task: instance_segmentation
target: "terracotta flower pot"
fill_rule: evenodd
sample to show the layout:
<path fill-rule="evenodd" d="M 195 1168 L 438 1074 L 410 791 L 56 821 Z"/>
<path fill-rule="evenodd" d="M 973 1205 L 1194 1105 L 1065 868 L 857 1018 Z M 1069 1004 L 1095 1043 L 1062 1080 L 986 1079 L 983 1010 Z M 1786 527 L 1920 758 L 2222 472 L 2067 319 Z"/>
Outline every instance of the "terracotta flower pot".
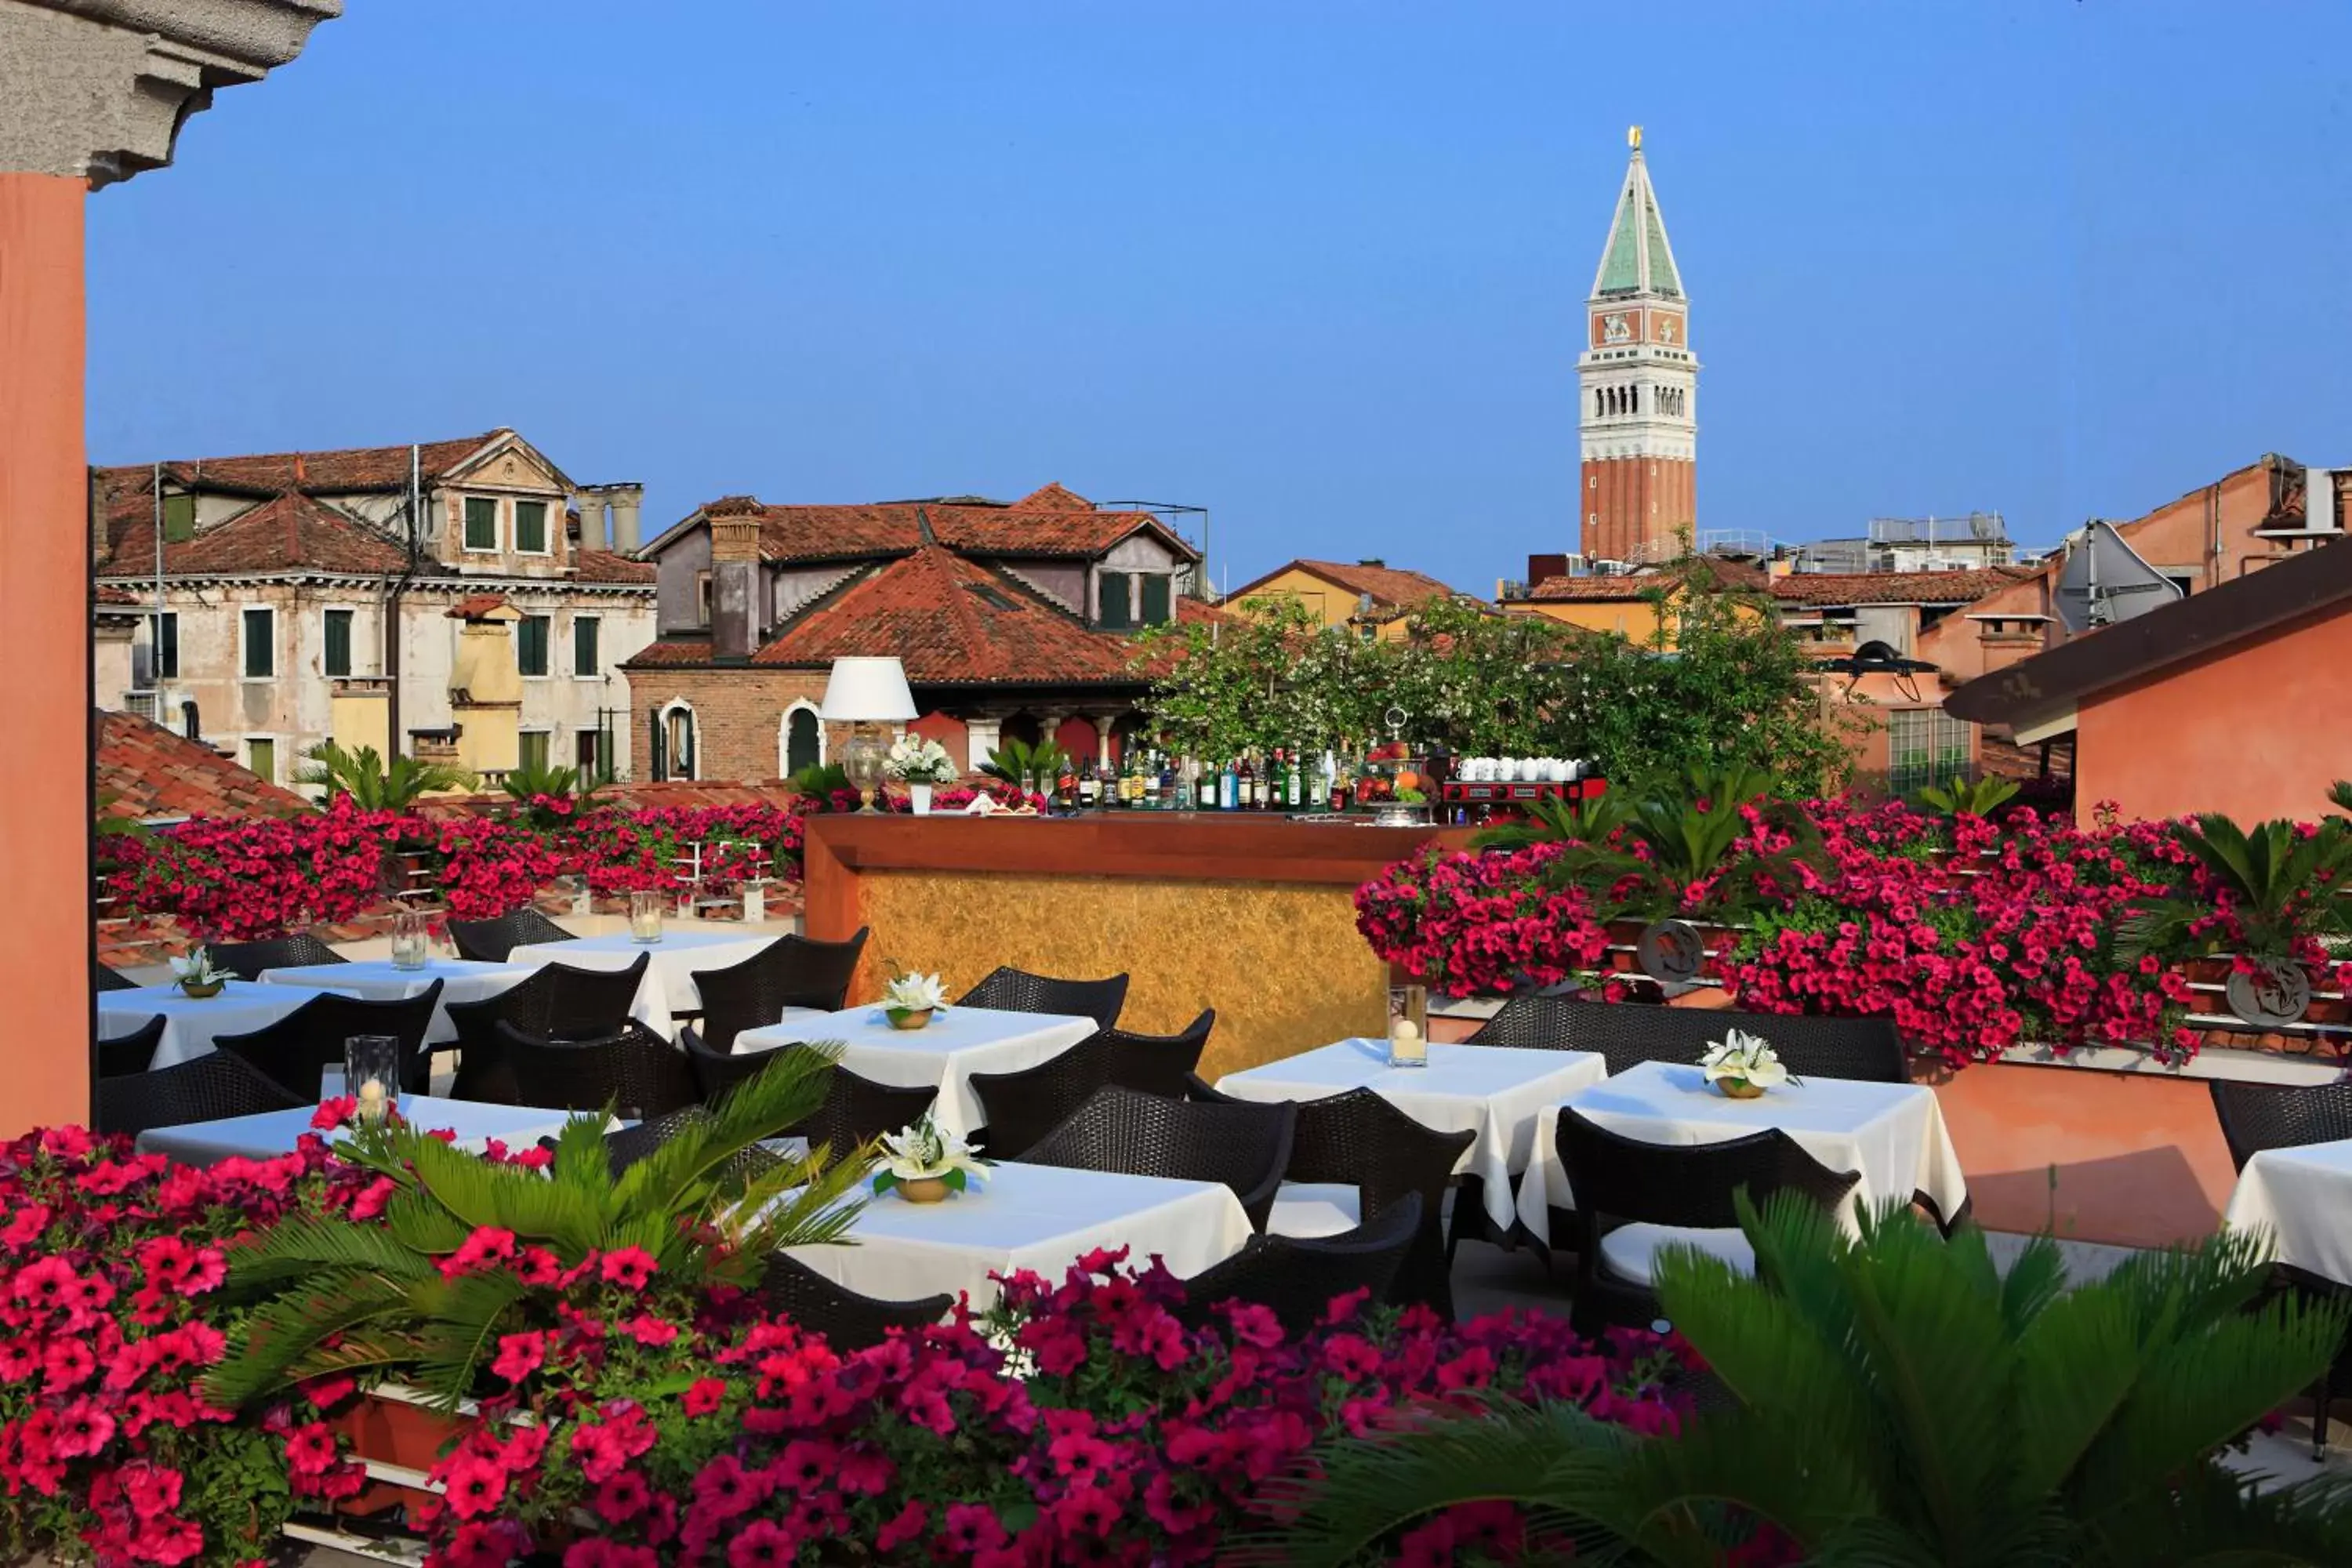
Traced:
<path fill-rule="evenodd" d="M 919 1204 L 935 1204 L 946 1201 L 951 1191 L 944 1179 L 938 1176 L 900 1180 L 895 1184 L 893 1189 L 909 1202 Z"/>
<path fill-rule="evenodd" d="M 328 1420 L 330 1426 L 349 1441 L 352 1457 L 378 1467 L 413 1474 L 421 1481 L 443 1453 L 478 1424 L 476 1417 L 448 1415 L 385 1392 L 370 1392 Z M 420 1486 L 373 1477 L 360 1493 L 337 1504 L 338 1513 L 366 1518 L 400 1505 L 414 1508 L 435 1495 Z"/>
<path fill-rule="evenodd" d="M 935 1008 L 911 1009 L 892 1007 L 884 1009 L 891 1026 L 902 1030 L 919 1030 L 926 1026 L 933 1018 Z"/>
<path fill-rule="evenodd" d="M 1761 1098 L 1766 1091 L 1763 1088 L 1748 1080 L 1726 1078 L 1713 1080 L 1715 1088 L 1727 1098 L 1737 1100 L 1749 1100 Z"/>

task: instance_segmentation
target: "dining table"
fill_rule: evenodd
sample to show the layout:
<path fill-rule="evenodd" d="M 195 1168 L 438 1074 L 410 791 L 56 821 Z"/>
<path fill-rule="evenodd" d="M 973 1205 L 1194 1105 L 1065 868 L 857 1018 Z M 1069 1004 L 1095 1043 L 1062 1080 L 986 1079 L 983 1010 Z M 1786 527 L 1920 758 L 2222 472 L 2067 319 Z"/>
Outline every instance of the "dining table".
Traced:
<path fill-rule="evenodd" d="M 1597 1053 L 1441 1043 L 1427 1044 L 1425 1066 L 1392 1066 L 1388 1041 L 1357 1037 L 1226 1075 L 1214 1085 L 1221 1094 L 1262 1103 L 1312 1100 L 1367 1088 L 1423 1125 L 1442 1132 L 1471 1131 L 1476 1135 L 1457 1163 L 1457 1174 L 1477 1177 L 1478 1198 L 1496 1235 L 1508 1234 L 1515 1216 L 1513 1182 L 1536 1153 L 1538 1121 L 1546 1109 L 1606 1076 L 1606 1060 Z M 1350 1227 L 1359 1217 L 1343 1194 L 1322 1192 L 1327 1184 L 1314 1184 L 1315 1193 L 1286 1186 L 1270 1229 L 1287 1235 L 1311 1235 Z"/>
<path fill-rule="evenodd" d="M 1842 1224 L 1856 1232 L 1863 1209 L 1926 1198 L 1941 1220 L 1957 1223 L 1968 1202 L 1965 1178 L 1933 1089 L 1924 1086 L 1806 1075 L 1752 1099 L 1733 1099 L 1708 1083 L 1699 1065 L 1647 1060 L 1578 1090 L 1563 1102 L 1599 1126 L 1627 1138 L 1660 1144 L 1692 1145 L 1723 1142 L 1777 1127 L 1832 1173 L 1858 1172 L 1860 1179 L 1840 1208 Z M 1517 1216 L 1538 1242 L 1549 1243 L 1551 1209 L 1574 1207 L 1571 1184 L 1556 1147 L 1559 1107 L 1552 1107 L 1538 1117 L 1535 1152 L 1519 1184 Z"/>
<path fill-rule="evenodd" d="M 503 992 L 537 971 L 534 964 L 434 957 L 419 967 L 405 968 L 383 960 L 310 964 L 264 970 L 259 976 L 261 984 L 333 991 L 370 1000 L 400 1001 L 418 995 L 437 980 L 444 985 L 425 1039 L 428 1047 L 455 1042 L 458 1034 L 446 1011 L 449 1005 L 481 1001 Z"/>
<path fill-rule="evenodd" d="M 1092 1037 L 1100 1027 L 1093 1017 L 958 1005 L 937 1008 L 927 1025 L 917 1030 L 894 1028 L 881 1006 L 865 1005 L 830 1013 L 797 1014 L 781 1022 L 739 1032 L 733 1047 L 737 1056 L 815 1041 L 841 1042 L 840 1065 L 861 1077 L 893 1088 L 937 1088 L 933 1119 L 941 1131 L 966 1138 L 986 1124 L 986 1113 L 969 1080 L 974 1073 L 1012 1073 L 1038 1066 Z"/>
<path fill-rule="evenodd" d="M 250 1033 L 275 1023 L 311 1000 L 319 990 L 231 978 L 217 994 L 202 998 L 186 995 L 175 984 L 97 993 L 97 1032 L 102 1040 L 131 1034 L 160 1014 L 165 1026 L 148 1065 L 151 1069 L 173 1067 L 211 1053 L 218 1037 Z"/>
<path fill-rule="evenodd" d="M 2352 1228 L 2345 1220 L 2352 1211 L 2352 1140 L 2257 1150 L 2241 1171 L 2222 1218 L 2229 1228 L 2267 1233 L 2275 1262 L 2338 1285 L 2352 1288 Z"/>
<path fill-rule="evenodd" d="M 137 1135 L 136 1147 L 141 1153 L 161 1153 L 180 1163 L 206 1167 L 230 1158 L 268 1159 L 292 1152 L 301 1136 L 313 1131 L 317 1106 L 303 1106 L 147 1130 Z M 395 1103 L 401 1117 L 424 1130 L 453 1132 L 457 1148 L 480 1153 L 494 1138 L 510 1149 L 525 1148 L 561 1132 L 572 1113 L 564 1110 L 463 1100 L 419 1095 L 401 1095 Z M 338 1129 L 322 1134 L 331 1144 L 348 1136 L 347 1130 Z"/>
<path fill-rule="evenodd" d="M 1241 1250 L 1254 1232 L 1234 1192 L 1223 1184 L 1003 1162 L 986 1168 L 984 1178 L 938 1203 L 918 1204 L 889 1191 L 871 1197 L 850 1228 L 846 1245 L 818 1244 L 786 1250 L 834 1283 L 880 1300 L 907 1301 L 940 1294 L 967 1297 L 977 1310 L 994 1304 L 1000 1290 L 990 1276 L 1027 1269 L 1056 1283 L 1072 1265 L 1097 1249 L 1128 1248 L 1127 1265 L 1140 1270 L 1156 1256 L 1179 1278 L 1190 1278 Z"/>
<path fill-rule="evenodd" d="M 730 922 L 668 921 L 657 941 L 639 942 L 625 931 L 518 946 L 509 951 L 508 963 L 533 966 L 554 963 L 577 968 L 611 971 L 629 968 L 642 952 L 651 957 L 645 978 L 629 1015 L 667 1041 L 677 1039 L 677 1015 L 698 1013 L 702 1006 L 695 972 L 727 968 L 757 955 L 776 939 L 772 933 L 746 931 Z"/>

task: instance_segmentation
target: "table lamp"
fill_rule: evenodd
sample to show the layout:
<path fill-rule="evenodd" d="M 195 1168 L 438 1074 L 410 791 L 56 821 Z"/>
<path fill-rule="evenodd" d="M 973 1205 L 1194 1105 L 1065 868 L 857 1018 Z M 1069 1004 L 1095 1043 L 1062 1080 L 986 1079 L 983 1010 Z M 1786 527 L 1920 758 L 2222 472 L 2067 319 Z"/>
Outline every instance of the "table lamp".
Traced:
<path fill-rule="evenodd" d="M 900 660 L 894 657 L 843 657 L 833 661 L 819 710 L 820 721 L 855 725 L 909 722 L 919 716 Z M 859 791 L 863 813 L 873 813 L 873 795 L 880 782 L 886 750 L 883 742 L 856 729 L 842 748 L 842 767 L 851 785 Z"/>

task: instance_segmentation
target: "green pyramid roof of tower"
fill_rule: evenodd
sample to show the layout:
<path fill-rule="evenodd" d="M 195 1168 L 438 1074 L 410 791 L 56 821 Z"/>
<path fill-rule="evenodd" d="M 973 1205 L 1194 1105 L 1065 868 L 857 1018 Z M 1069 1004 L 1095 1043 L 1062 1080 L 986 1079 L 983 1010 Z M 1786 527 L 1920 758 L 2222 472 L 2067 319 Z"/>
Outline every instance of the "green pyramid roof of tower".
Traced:
<path fill-rule="evenodd" d="M 1682 298 L 1683 292 L 1656 200 L 1638 149 L 1633 154 L 1594 289 L 1598 295 L 1631 294 L 1646 290 L 1670 298 Z"/>

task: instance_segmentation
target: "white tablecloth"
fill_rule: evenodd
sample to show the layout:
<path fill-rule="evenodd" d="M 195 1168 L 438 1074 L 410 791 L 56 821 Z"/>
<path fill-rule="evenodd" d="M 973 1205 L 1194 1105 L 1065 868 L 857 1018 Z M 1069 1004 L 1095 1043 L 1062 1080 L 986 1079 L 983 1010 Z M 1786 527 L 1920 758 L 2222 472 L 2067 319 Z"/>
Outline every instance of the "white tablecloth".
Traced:
<path fill-rule="evenodd" d="M 135 1143 L 140 1152 L 161 1153 L 183 1163 L 205 1166 L 234 1156 L 262 1159 L 292 1152 L 301 1134 L 310 1131 L 316 1107 L 306 1106 L 234 1118 L 152 1130 L 140 1133 Z M 560 1132 L 569 1118 L 564 1111 L 415 1096 L 402 1096 L 397 1102 L 400 1114 L 427 1131 L 451 1130 L 460 1148 L 479 1152 L 488 1138 L 499 1138 L 510 1149 L 520 1149 Z"/>
<path fill-rule="evenodd" d="M 1730 1100 L 1706 1085 L 1698 1066 L 1647 1061 L 1568 1097 L 1567 1103 L 1597 1124 L 1628 1138 L 1665 1144 L 1690 1145 L 1727 1141 L 1777 1126 L 1831 1171 L 1862 1173 L 1841 1216 L 1852 1229 L 1862 1204 L 1873 1206 L 1926 1193 L 1948 1219 L 1957 1215 L 1967 1195 L 1964 1177 L 1932 1089 L 1812 1076 L 1754 1100 Z M 1557 1151 L 1558 1110 L 1555 1107 L 1538 1118 L 1536 1152 L 1520 1184 L 1517 1217 L 1538 1240 L 1549 1241 L 1549 1207 L 1574 1205 Z"/>
<path fill-rule="evenodd" d="M 1098 1025 L 1089 1017 L 950 1005 L 921 1030 L 894 1030 L 879 1006 L 864 1006 L 835 1013 L 802 1016 L 738 1034 L 736 1053 L 769 1050 L 787 1044 L 839 1040 L 845 1046 L 840 1065 L 872 1081 L 898 1088 L 935 1087 L 940 1091 L 934 1115 L 941 1130 L 964 1137 L 985 1123 L 985 1113 L 969 1082 L 972 1073 L 1016 1073 L 1058 1056 L 1097 1032 Z"/>
<path fill-rule="evenodd" d="M 318 991 L 231 979 L 217 996 L 193 1000 L 175 986 L 153 986 L 97 994 L 98 1031 L 100 1038 L 115 1038 L 136 1031 L 159 1013 L 166 1019 L 164 1030 L 149 1065 L 152 1069 L 174 1066 L 214 1051 L 216 1037 L 251 1032 L 268 1026 L 311 1000 Z"/>
<path fill-rule="evenodd" d="M 2241 1173 L 2224 1215 L 2224 1223 L 2232 1228 L 2266 1230 L 2274 1237 L 2274 1260 L 2339 1283 L 2352 1285 L 2352 1140 L 2255 1152 Z"/>
<path fill-rule="evenodd" d="M 700 1011 L 701 1004 L 693 972 L 726 968 L 752 957 L 776 939 L 769 933 L 747 933 L 740 927 L 715 922 L 707 927 L 673 921 L 666 923 L 663 940 L 655 943 L 637 943 L 625 931 L 514 947 L 508 963 L 535 966 L 552 962 L 581 969 L 623 970 L 634 963 L 640 953 L 652 954 L 646 978 L 630 1015 L 666 1039 L 676 1039 L 675 1013 Z"/>
<path fill-rule="evenodd" d="M 1474 1131 L 1476 1136 L 1456 1170 L 1481 1178 L 1486 1212 L 1499 1230 L 1507 1231 L 1513 1220 L 1512 1177 L 1528 1167 L 1539 1113 L 1606 1076 L 1605 1059 L 1599 1054 L 1432 1043 L 1424 1068 L 1388 1068 L 1386 1041 L 1355 1037 L 1223 1078 L 1216 1086 L 1223 1094 L 1259 1102 L 1312 1100 L 1367 1087 L 1423 1125 L 1443 1132 Z"/>
<path fill-rule="evenodd" d="M 1066 1268 L 1093 1248 L 1128 1246 L 1131 1266 L 1143 1267 L 1155 1253 L 1180 1277 L 1191 1277 L 1239 1251 L 1253 1231 L 1232 1190 L 1220 1184 L 1007 1163 L 991 1167 L 986 1183 L 937 1205 L 916 1205 L 889 1193 L 871 1200 L 848 1232 L 855 1244 L 792 1248 L 792 1254 L 828 1279 L 869 1297 L 902 1301 L 941 1293 L 968 1293 L 976 1308 L 992 1304 L 999 1291 L 987 1276 L 1027 1268 L 1057 1283 Z"/>
<path fill-rule="evenodd" d="M 456 1041 L 457 1034 L 446 1010 L 449 1004 L 478 1001 L 501 993 L 535 972 L 535 965 L 436 958 L 420 970 L 403 970 L 384 960 L 289 967 L 264 971 L 259 977 L 263 984 L 333 990 L 369 1000 L 398 1001 L 419 995 L 437 979 L 444 986 L 425 1038 L 429 1046 Z"/>

